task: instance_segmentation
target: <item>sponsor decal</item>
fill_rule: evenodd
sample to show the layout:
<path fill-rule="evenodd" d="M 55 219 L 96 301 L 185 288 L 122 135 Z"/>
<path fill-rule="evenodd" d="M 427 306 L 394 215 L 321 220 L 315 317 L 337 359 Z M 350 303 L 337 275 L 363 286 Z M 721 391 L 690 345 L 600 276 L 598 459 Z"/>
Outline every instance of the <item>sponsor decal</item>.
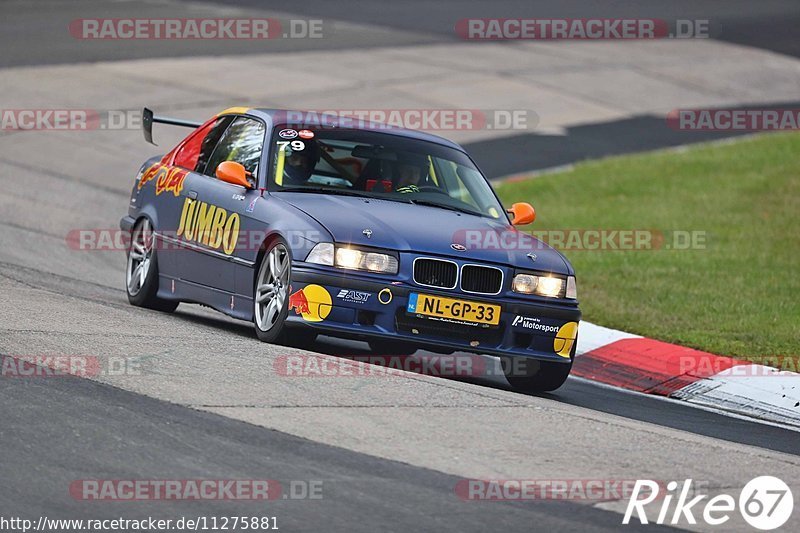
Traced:
<path fill-rule="evenodd" d="M 545 324 L 542 323 L 540 318 L 528 317 L 517 315 L 512 322 L 512 326 L 544 333 L 556 333 L 561 329 L 557 326 Z"/>
<path fill-rule="evenodd" d="M 559 355 L 566 358 L 569 358 L 573 346 L 577 337 L 578 327 L 578 322 L 568 322 L 559 328 L 559 329 L 554 340 L 554 351 Z"/>
<path fill-rule="evenodd" d="M 393 294 L 389 288 L 383 288 L 378 294 L 378 299 L 380 303 L 386 305 L 391 302 L 393 298 Z"/>
<path fill-rule="evenodd" d="M 177 236 L 187 241 L 192 241 L 214 249 L 221 249 L 226 255 L 231 255 L 235 249 L 239 236 L 240 218 L 237 213 L 228 213 L 224 208 L 186 197 L 182 211 Z"/>
<path fill-rule="evenodd" d="M 373 293 L 345 289 L 341 289 L 337 295 L 337 298 L 341 299 L 346 302 L 361 304 L 366 303 L 369 299 Z"/>
<path fill-rule="evenodd" d="M 303 139 L 307 139 L 306 140 L 314 138 L 314 134 L 311 130 L 305 129 L 298 131 L 299 138 Z"/>
<path fill-rule="evenodd" d="M 297 137 L 298 136 L 298 132 L 296 130 L 292 129 L 284 129 L 279 131 L 278 136 L 283 139 L 293 139 Z"/>
<path fill-rule="evenodd" d="M 328 316 L 332 308 L 332 301 L 330 293 L 323 287 L 315 284 L 310 284 L 290 295 L 289 300 L 289 310 L 294 310 L 296 314 L 301 315 L 304 320 L 311 322 L 321 322 Z"/>
<path fill-rule="evenodd" d="M 245 200 L 245 196 L 240 194 L 233 194 L 232 197 L 233 201 L 234 200 L 242 201 Z"/>
<path fill-rule="evenodd" d="M 175 167 L 164 165 L 157 163 L 149 168 L 142 176 L 138 184 L 138 189 L 141 190 L 149 181 L 156 180 L 156 196 L 166 191 L 172 192 L 177 197 L 182 192 L 185 179 L 188 174 L 188 171 Z"/>
<path fill-rule="evenodd" d="M 253 212 L 259 196 L 256 196 L 249 204 L 246 208 L 246 212 Z"/>

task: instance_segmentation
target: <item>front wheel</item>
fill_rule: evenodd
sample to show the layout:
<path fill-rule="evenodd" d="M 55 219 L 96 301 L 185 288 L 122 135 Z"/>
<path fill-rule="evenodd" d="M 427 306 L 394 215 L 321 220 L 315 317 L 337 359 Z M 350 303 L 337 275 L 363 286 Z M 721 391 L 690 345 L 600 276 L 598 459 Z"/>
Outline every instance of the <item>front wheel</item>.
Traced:
<path fill-rule="evenodd" d="M 528 394 L 552 391 L 562 386 L 568 377 L 572 367 L 572 361 L 565 363 L 543 361 L 522 357 L 502 357 L 501 362 L 502 368 L 508 382 L 515 391 Z"/>
<path fill-rule="evenodd" d="M 284 340 L 286 327 L 285 322 L 288 315 L 288 293 L 290 288 L 291 274 L 291 256 L 285 243 L 280 239 L 271 244 L 262 257 L 255 283 L 254 292 L 254 320 L 256 332 L 259 339 L 264 342 L 273 343 Z"/>
<path fill-rule="evenodd" d="M 166 300 L 157 297 L 159 284 L 158 263 L 155 247 L 154 233 L 149 219 L 144 218 L 137 223 L 132 232 L 126 267 L 126 290 L 129 301 L 132 305 L 168 312 L 173 312 L 180 303 L 176 301 Z"/>

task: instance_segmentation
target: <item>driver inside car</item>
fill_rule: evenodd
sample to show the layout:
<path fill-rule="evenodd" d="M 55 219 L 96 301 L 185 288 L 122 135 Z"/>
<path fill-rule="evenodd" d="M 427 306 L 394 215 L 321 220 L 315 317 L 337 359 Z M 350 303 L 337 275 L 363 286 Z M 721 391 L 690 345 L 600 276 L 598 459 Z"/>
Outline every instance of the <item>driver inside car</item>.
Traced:
<path fill-rule="evenodd" d="M 292 149 L 291 154 L 286 157 L 283 173 L 283 184 L 289 184 L 300 185 L 306 183 L 312 175 L 317 163 L 320 159 L 319 150 L 315 142 L 307 142 L 305 149 L 298 151 Z"/>
<path fill-rule="evenodd" d="M 419 187 L 423 181 L 423 177 L 427 178 L 427 172 L 428 164 L 427 157 L 415 154 L 409 156 L 398 164 L 398 176 L 396 192 L 401 193 L 410 193 L 419 192 Z"/>

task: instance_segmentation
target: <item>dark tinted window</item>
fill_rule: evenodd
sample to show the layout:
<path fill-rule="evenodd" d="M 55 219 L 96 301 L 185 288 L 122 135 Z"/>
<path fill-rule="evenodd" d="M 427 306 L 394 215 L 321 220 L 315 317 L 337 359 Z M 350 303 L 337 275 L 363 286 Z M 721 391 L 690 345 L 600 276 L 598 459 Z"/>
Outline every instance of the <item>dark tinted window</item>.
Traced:
<path fill-rule="evenodd" d="M 234 118 L 233 116 L 225 116 L 217 119 L 212 128 L 202 141 L 198 158 L 193 171 L 200 173 L 205 173 L 207 164 L 218 142 L 223 134 Z"/>
<path fill-rule="evenodd" d="M 218 165 L 226 161 L 234 161 L 243 165 L 248 172 L 255 176 L 263 148 L 265 132 L 265 126 L 259 121 L 244 117 L 237 117 L 223 134 L 212 154 L 206 169 L 206 174 L 213 175 Z"/>
<path fill-rule="evenodd" d="M 215 122 L 209 122 L 209 123 L 195 131 L 187 138 L 176 152 L 174 160 L 174 164 L 188 170 L 195 170 L 197 165 L 198 160 L 203 141 L 215 125 Z"/>

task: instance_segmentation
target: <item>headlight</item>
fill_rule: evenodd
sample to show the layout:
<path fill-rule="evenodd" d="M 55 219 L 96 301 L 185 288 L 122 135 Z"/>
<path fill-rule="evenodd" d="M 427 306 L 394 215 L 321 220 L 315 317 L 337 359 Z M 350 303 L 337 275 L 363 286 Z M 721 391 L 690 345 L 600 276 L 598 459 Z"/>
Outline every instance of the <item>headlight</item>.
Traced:
<path fill-rule="evenodd" d="M 514 277 L 513 288 L 515 292 L 526 294 L 535 294 L 548 297 L 558 297 L 561 293 L 564 286 L 564 281 L 562 278 L 550 276 L 541 276 L 529 274 L 519 274 Z"/>
<path fill-rule="evenodd" d="M 364 259 L 364 254 L 358 250 L 347 248 L 336 248 L 335 263 L 338 267 L 350 269 L 358 269 Z"/>
<path fill-rule="evenodd" d="M 312 250 L 306 260 L 307 262 L 354 270 L 361 270 L 370 272 L 394 274 L 398 273 L 398 262 L 397 258 L 389 254 L 352 248 L 345 246 L 335 246 L 331 243 L 319 243 Z"/>
<path fill-rule="evenodd" d="M 573 276 L 569 276 L 567 279 L 567 284 L 565 297 L 572 299 L 577 299 L 577 293 L 576 278 Z"/>
<path fill-rule="evenodd" d="M 306 259 L 307 262 L 324 265 L 333 266 L 334 262 L 334 245 L 331 243 L 319 243 L 311 251 Z"/>

